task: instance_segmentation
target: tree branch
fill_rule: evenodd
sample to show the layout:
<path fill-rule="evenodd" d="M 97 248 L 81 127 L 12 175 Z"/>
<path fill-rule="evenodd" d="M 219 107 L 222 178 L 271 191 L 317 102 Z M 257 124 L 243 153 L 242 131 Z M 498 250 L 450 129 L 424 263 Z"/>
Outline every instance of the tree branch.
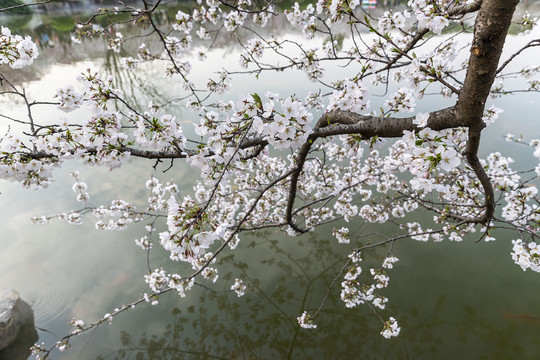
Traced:
<path fill-rule="evenodd" d="M 467 161 L 477 176 L 484 190 L 485 200 L 485 212 L 483 216 L 471 221 L 486 224 L 492 219 L 495 210 L 494 193 L 493 187 L 478 158 L 478 150 L 481 136 L 481 132 L 485 125 L 482 119 L 486 101 L 488 97 L 497 72 L 497 68 L 514 11 L 519 0 L 484 0 L 482 4 L 474 26 L 474 34 L 466 77 L 456 105 L 456 109 L 460 120 L 467 124 L 469 128 L 469 137 L 465 154 Z"/>
<path fill-rule="evenodd" d="M 536 40 L 532 40 L 527 44 L 514 53 L 497 69 L 496 73 L 498 74 L 516 57 L 522 52 L 527 49 L 531 47 L 540 46 L 540 39 L 534 39 Z"/>

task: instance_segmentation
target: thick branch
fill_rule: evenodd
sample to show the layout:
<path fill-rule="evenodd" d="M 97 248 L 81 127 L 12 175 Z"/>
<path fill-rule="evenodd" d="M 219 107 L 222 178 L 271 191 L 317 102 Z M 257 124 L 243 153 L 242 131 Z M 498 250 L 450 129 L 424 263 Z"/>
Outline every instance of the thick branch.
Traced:
<path fill-rule="evenodd" d="M 485 198 L 485 214 L 473 222 L 488 223 L 492 218 L 495 210 L 494 193 L 493 187 L 478 158 L 478 150 L 480 142 L 481 132 L 485 125 L 482 119 L 486 102 L 496 75 L 499 62 L 512 17 L 519 0 L 484 0 L 475 22 L 473 42 L 469 59 L 469 64 L 464 83 L 459 96 L 456 108 L 460 120 L 469 126 L 469 137 L 465 154 L 467 161 L 477 176 L 484 190 Z"/>
<path fill-rule="evenodd" d="M 451 17 L 461 16 L 465 15 L 469 13 L 475 12 L 479 10 L 482 4 L 482 0 L 478 0 L 473 3 L 469 5 L 466 4 L 454 6 L 449 9 L 448 8 L 447 14 Z"/>
<path fill-rule="evenodd" d="M 301 148 L 296 157 L 296 165 L 297 169 L 291 175 L 286 213 L 286 221 L 294 230 L 300 233 L 307 231 L 299 228 L 293 221 L 293 209 L 296 196 L 297 184 L 305 162 L 313 143 L 320 137 L 326 137 L 343 134 L 360 134 L 364 139 L 368 139 L 374 136 L 387 137 L 399 137 L 403 136 L 403 131 L 407 130 L 411 131 L 418 130 L 417 126 L 412 122 L 416 117 L 402 118 L 390 118 L 371 116 L 364 116 L 356 113 L 345 111 L 333 111 L 327 114 L 323 114 L 316 124 L 314 131 L 309 137 L 307 142 Z M 428 126 L 435 130 L 441 130 L 460 126 L 455 115 L 454 108 L 447 108 L 431 113 L 428 122 Z"/>
<path fill-rule="evenodd" d="M 481 132 L 485 125 L 482 120 L 485 104 L 497 72 L 497 68 L 513 13 L 518 0 L 486 0 L 475 4 L 475 8 L 480 5 L 480 10 L 475 25 L 474 36 L 469 65 L 463 87 L 460 92 L 456 106 L 432 112 L 429 117 L 427 126 L 434 130 L 442 130 L 456 127 L 465 126 L 469 128 L 469 137 L 465 154 L 467 161 L 477 176 L 484 190 L 485 198 L 485 211 L 483 216 L 469 220 L 476 223 L 487 223 L 492 219 L 495 207 L 493 187 L 478 158 L 478 151 L 480 142 Z M 401 137 L 405 130 L 411 131 L 418 129 L 413 123 L 414 117 L 402 118 L 389 118 L 370 116 L 365 116 L 345 111 L 333 111 L 322 116 L 319 120 L 307 143 L 302 147 L 297 156 L 296 163 L 298 170 L 292 174 L 287 209 L 287 222 L 292 223 L 292 209 L 296 192 L 297 181 L 312 143 L 318 138 L 344 134 L 359 134 L 365 139 L 375 136 L 386 137 Z"/>
<path fill-rule="evenodd" d="M 519 0 L 484 0 L 475 22 L 473 42 L 467 71 L 464 83 L 460 93 L 457 105 L 458 115 L 466 125 L 483 127 L 482 120 L 485 104 L 496 75 L 497 68 L 514 11 Z"/>
<path fill-rule="evenodd" d="M 469 135 L 465 154 L 467 161 L 475 173 L 484 190 L 485 202 L 485 211 L 483 216 L 476 219 L 471 219 L 470 222 L 483 223 L 488 223 L 493 217 L 495 209 L 495 197 L 493 187 L 490 180 L 478 158 L 477 154 L 480 142 L 480 138 L 481 134 L 480 130 L 469 129 Z"/>
<path fill-rule="evenodd" d="M 131 156 L 149 159 L 170 159 L 185 158 L 189 155 L 193 155 L 197 152 L 191 150 L 175 151 L 154 151 L 137 149 L 125 146 L 118 148 L 118 152 L 129 152 Z M 41 151 L 37 151 L 39 152 L 19 153 L 24 157 L 31 159 L 57 158 L 59 156 L 54 154 Z M 98 153 L 98 150 L 94 148 L 87 148 L 84 153 L 94 155 Z M 75 153 L 74 149 L 71 153 Z"/>
<path fill-rule="evenodd" d="M 314 131 L 308 139 L 315 140 L 316 138 L 347 134 L 360 134 L 363 138 L 368 139 L 374 136 L 390 138 L 402 137 L 404 131 L 412 131 L 422 129 L 413 124 L 414 117 L 399 118 L 391 117 L 366 116 L 347 111 L 333 111 L 323 115 L 318 121 Z M 428 120 L 427 127 L 437 131 L 464 126 L 466 125 L 457 117 L 455 107 L 450 107 L 444 109 L 431 112 Z M 326 122 L 327 126 L 323 126 Z"/>

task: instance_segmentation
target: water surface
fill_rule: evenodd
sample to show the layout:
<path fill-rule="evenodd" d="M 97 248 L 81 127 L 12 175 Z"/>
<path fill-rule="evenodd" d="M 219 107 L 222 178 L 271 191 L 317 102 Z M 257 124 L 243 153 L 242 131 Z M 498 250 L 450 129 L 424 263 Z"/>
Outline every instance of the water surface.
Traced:
<path fill-rule="evenodd" d="M 540 292 L 540 277 L 534 273 L 522 271 L 510 258 L 512 233 L 499 232 L 495 243 L 474 243 L 474 237 L 467 238 L 461 243 L 419 243 L 413 240 L 404 240 L 395 244 L 393 252 L 401 260 L 390 273 L 390 286 L 381 293 L 390 299 L 386 314 L 397 317 L 403 332 L 397 339 L 387 340 L 380 336 L 381 323 L 366 306 L 348 310 L 339 299 L 339 283 L 333 288 L 317 322 L 317 330 L 301 330 L 295 320 L 305 309 L 312 310 L 318 307 L 349 248 L 337 244 L 330 232 L 334 225 L 294 239 L 272 230 L 244 236 L 238 250 L 222 259 L 220 281 L 212 290 L 196 289 L 185 298 L 169 295 L 161 297 L 159 306 L 144 305 L 114 319 L 112 323 L 73 340 L 73 350 L 53 355 L 55 359 L 375 359 L 535 358 L 539 344 L 540 310 L 537 299 Z M 28 191 L 13 183 L 0 182 L 0 225 L 2 229 L 0 240 L 0 287 L 17 288 L 25 300 L 32 304 L 41 341 L 52 344 L 56 338 L 70 331 L 67 322 L 74 317 L 92 321 L 122 304 L 136 300 L 145 289 L 142 277 L 148 272 L 146 254 L 133 244 L 144 224 L 137 224 L 122 232 L 97 232 L 90 220 L 78 227 L 56 222 L 45 226 L 31 225 L 30 217 L 58 213 L 78 208 L 69 172 L 77 169 L 88 184 L 93 203 L 99 204 L 120 196 L 142 207 L 148 195 L 142 185 L 152 173 L 164 181 L 171 178 L 189 192 L 196 178 L 189 166 L 178 161 L 169 172 L 153 171 L 153 162 L 135 159 L 121 169 L 113 172 L 97 167 L 85 167 L 70 161 L 56 173 L 54 183 L 46 190 Z M 104 51 L 106 45 L 95 40 L 74 48 L 69 41 L 70 14 L 59 19 L 44 13 L 41 26 L 34 26 L 36 15 L 20 29 L 40 40 L 40 57 L 34 66 L 12 76 L 27 89 L 29 95 L 44 100 L 52 87 L 68 84 L 87 66 L 108 71 L 130 98 L 141 104 L 182 93 L 180 87 L 172 80 L 165 83 L 155 80 L 163 69 L 148 65 L 133 75 L 120 69 L 118 54 Z M 534 167 L 534 160 L 528 148 L 506 143 L 502 135 L 522 129 L 528 139 L 540 136 L 538 95 L 521 94 L 503 98 L 497 102 L 505 110 L 496 123 L 486 130 L 482 145 L 482 154 L 498 151 L 510 154 L 521 168 Z M 230 94 L 272 91 L 304 95 L 313 88 L 303 73 L 263 74 L 257 82 L 245 80 L 236 82 Z M 209 55 L 210 63 L 235 66 L 239 49 L 232 43 L 224 42 Z M 250 288 L 241 300 L 228 290 L 235 277 L 244 278 Z M 181 121 L 188 123 L 196 118 L 178 102 L 169 107 Z M 1 98 L 2 114 L 17 115 L 21 107 Z M 165 262 L 166 254 L 158 249 L 150 255 L 153 268 Z M 385 232 L 385 228 L 357 223 L 355 232 Z M 53 111 L 39 112 L 39 117 L 45 121 L 66 115 Z M 344 76 L 344 69 L 328 73 L 329 78 Z M 194 77 L 202 80 L 207 75 L 202 68 Z M 531 52 L 516 67 L 521 66 L 536 53 Z M 418 111 L 431 110 L 427 104 L 419 106 Z M 382 253 L 372 252 L 374 258 L 381 258 Z"/>

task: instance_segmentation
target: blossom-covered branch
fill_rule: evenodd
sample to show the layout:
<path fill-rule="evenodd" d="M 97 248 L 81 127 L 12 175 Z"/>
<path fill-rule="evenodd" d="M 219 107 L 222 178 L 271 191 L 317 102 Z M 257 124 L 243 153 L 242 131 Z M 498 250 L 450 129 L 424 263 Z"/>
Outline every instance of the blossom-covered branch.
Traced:
<path fill-rule="evenodd" d="M 484 129 L 498 119 L 501 109 L 487 101 L 506 92 L 501 82 L 510 74 L 528 80 L 527 92 L 538 90 L 540 67 L 529 67 L 502 75 L 502 69 L 511 69 L 518 55 L 537 46 L 539 40 L 523 37 L 523 44 L 500 63 L 518 0 L 409 0 L 407 11 L 388 10 L 377 17 L 361 8 L 359 1 L 321 0 L 302 9 L 298 3 L 282 11 L 276 4 L 207 0 L 177 12 L 171 24 L 158 22 L 156 13 L 168 4 L 144 2 L 143 10 L 130 6 L 101 9 L 78 27 L 72 41 L 83 47 L 88 37 L 105 37 L 110 53 L 122 53 L 123 71 L 136 72 L 151 66 L 180 85 L 176 93 L 165 95 L 157 102 L 137 103 L 125 95 L 113 77 L 91 68 L 81 69 L 81 77 L 42 100 L 33 99 L 5 74 L 0 76 L 0 96 L 22 99 L 24 112 L 16 116 L 0 115 L 11 124 L 0 141 L 0 176 L 28 187 L 47 187 L 55 170 L 69 160 L 116 169 L 133 158 L 164 160 L 184 159 L 199 176 L 191 192 L 171 181 L 163 184 L 154 175 L 144 185 L 150 194 L 142 209 L 120 197 L 104 205 L 92 205 L 86 184 L 74 172 L 76 196 L 83 208 L 72 212 L 33 218 L 35 223 L 46 223 L 57 218 L 76 225 L 93 215 L 97 230 L 122 230 L 135 222 L 146 222 L 145 232 L 134 242 L 148 254 L 157 243 L 167 251 L 174 266 L 153 267 L 147 254 L 148 274 L 143 279 L 150 290 L 129 306 L 119 308 L 89 325 L 74 320 L 75 335 L 109 321 L 115 316 L 142 302 L 157 304 L 159 296 L 174 289 L 182 297 L 199 279 L 214 283 L 219 280 L 219 257 L 234 250 L 245 232 L 272 228 L 296 237 L 326 224 L 341 222 L 332 232 L 338 243 L 351 248 L 348 256 L 338 260 L 338 269 L 317 311 L 297 313 L 298 326 L 315 330 L 315 322 L 335 284 L 341 279 L 341 298 L 348 308 L 366 304 L 382 322 L 382 337 L 397 337 L 401 330 L 394 316 L 383 314 L 388 299 L 377 292 L 389 285 L 389 273 L 399 260 L 391 253 L 395 240 L 458 241 L 479 230 L 478 240 L 494 241 L 493 228 L 513 229 L 518 237 L 512 244 L 512 259 L 524 269 L 540 270 L 537 241 L 540 221 L 537 188 L 531 183 L 540 176 L 540 164 L 522 173 L 511 169 L 512 159 L 497 152 L 482 158 L 479 154 Z M 248 76 L 286 72 L 303 72 L 311 90 L 305 95 L 255 91 L 229 96 L 233 82 Z M 0 62 L 16 69 L 33 64 L 38 49 L 30 38 L 16 35 L 3 26 L 0 41 Z M 196 73 L 192 70 L 228 37 L 235 43 L 230 51 L 238 60 L 237 66 L 225 64 Z M 387 223 L 394 233 L 378 242 L 373 239 L 381 235 L 353 234 L 352 223 Z M 386 250 L 384 259 L 364 273 L 359 263 L 373 246 Z M 54 106 L 67 115 L 52 123 L 33 110 L 33 106 Z M 104 28 L 94 23 L 99 18 L 130 12 L 129 20 L 112 21 Z M 243 280 L 238 278 L 226 287 L 240 296 L 247 292 Z M 515 146 L 530 146 L 536 159 L 540 159 L 540 141 L 533 139 Z M 520 21 L 524 32 L 533 30 L 537 21 L 526 14 Z M 139 24 L 145 35 L 125 37 L 122 33 Z M 409 220 L 408 213 L 429 213 L 421 223 Z M 284 37 L 278 30 L 286 24 L 300 31 Z M 183 113 L 168 105 L 179 97 L 186 105 Z M 35 352 L 47 357 L 53 349 L 36 345 Z M 346 77 L 330 74 L 330 67 L 346 69 Z M 71 334 L 54 346 L 62 350 L 67 347 Z M 444 97 L 446 101 L 429 101 L 430 92 Z M 155 224 L 162 224 L 164 231 L 157 232 Z M 275 21 L 276 29 L 267 29 Z"/>

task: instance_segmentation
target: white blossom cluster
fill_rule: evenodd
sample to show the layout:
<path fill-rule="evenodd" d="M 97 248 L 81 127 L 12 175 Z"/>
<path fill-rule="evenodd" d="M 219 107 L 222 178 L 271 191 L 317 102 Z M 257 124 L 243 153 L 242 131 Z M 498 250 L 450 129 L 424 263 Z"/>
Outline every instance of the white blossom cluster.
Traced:
<path fill-rule="evenodd" d="M 239 298 L 245 294 L 246 286 L 241 279 L 236 278 L 235 281 L 235 283 L 231 286 L 231 290 L 235 292 Z"/>
<path fill-rule="evenodd" d="M 123 37 L 122 33 L 118 32 L 117 31 L 114 38 L 109 38 L 108 41 L 108 49 L 112 50 L 117 53 L 119 53 L 121 49 L 121 47 L 123 43 Z"/>
<path fill-rule="evenodd" d="M 419 25 L 419 26 L 427 28 L 436 34 L 440 34 L 445 27 L 449 25 L 449 21 L 444 13 L 439 13 L 440 9 L 444 9 L 448 2 L 445 0 L 436 0 L 434 3 L 426 0 L 409 0 L 408 4 L 414 12 Z M 463 3 L 466 1 L 461 1 L 459 2 Z"/>
<path fill-rule="evenodd" d="M 529 34 L 533 28 L 535 28 L 538 23 L 538 18 L 536 17 L 532 17 L 529 11 L 525 11 L 522 17 L 519 22 L 520 26 L 521 26 L 521 30 L 523 34 Z"/>
<path fill-rule="evenodd" d="M 176 184 L 169 182 L 163 184 L 156 178 L 153 175 L 146 183 L 145 185 L 148 190 L 150 190 L 150 195 L 147 200 L 148 206 L 146 211 L 151 212 L 166 211 L 168 207 L 167 202 L 170 197 L 178 193 L 178 187 Z"/>
<path fill-rule="evenodd" d="M 161 114 L 157 108 L 150 102 L 149 110 L 143 113 L 142 116 L 138 116 L 136 122 L 136 129 L 132 132 L 136 142 L 140 145 L 156 151 L 163 151 L 173 146 L 184 150 L 186 141 L 182 128 L 173 115 L 167 114 Z"/>
<path fill-rule="evenodd" d="M 58 108 L 65 112 L 70 112 L 75 110 L 81 107 L 83 98 L 82 94 L 75 91 L 73 86 L 69 85 L 68 87 L 62 88 L 57 89 L 57 94 L 54 96 L 59 99 L 59 103 Z"/>
<path fill-rule="evenodd" d="M 395 256 L 386 257 L 382 265 L 382 269 L 369 269 L 374 283 L 368 284 L 360 281 L 359 277 L 363 271 L 358 263 L 361 261 L 360 252 L 356 251 L 350 255 L 351 263 L 342 283 L 341 299 L 345 302 L 346 307 L 351 308 L 362 304 L 369 303 L 376 308 L 384 310 L 389 298 L 374 293 L 376 290 L 388 287 L 389 277 L 383 269 L 393 269 L 393 264 L 399 260 Z"/>
<path fill-rule="evenodd" d="M 316 11 L 318 15 L 324 14 L 329 15 L 329 21 L 333 23 L 338 23 L 342 22 L 343 18 L 356 8 L 360 4 L 360 0 L 345 1 L 343 0 L 334 0 L 330 1 L 324 0 L 318 0 L 316 7 Z"/>
<path fill-rule="evenodd" d="M 192 198 L 187 195 L 182 203 L 178 203 L 172 195 L 167 202 L 168 210 L 168 215 L 167 220 L 168 230 L 159 234 L 161 245 L 169 252 L 172 260 L 178 260 L 187 261 L 191 263 L 196 263 L 199 256 L 204 255 L 207 249 L 218 239 L 224 237 L 225 229 L 221 227 L 212 228 L 205 231 L 204 226 L 206 214 L 202 213 Z M 208 273 L 207 276 L 216 276 L 212 273 Z"/>
<path fill-rule="evenodd" d="M 259 39 L 251 39 L 246 42 L 245 49 L 244 53 L 240 55 L 240 64 L 243 68 L 247 68 L 249 63 L 254 60 L 260 59 L 264 55 L 265 46 L 263 42 Z"/>
<path fill-rule="evenodd" d="M 531 242 L 527 244 L 522 241 L 523 240 L 517 239 L 519 240 L 512 240 L 513 247 L 511 255 L 516 264 L 519 265 L 525 272 L 528 268 L 536 272 L 540 272 L 540 248 L 535 242 Z"/>
<path fill-rule="evenodd" d="M 385 322 L 385 323 L 383 331 L 381 333 L 382 336 L 388 339 L 392 337 L 397 337 L 399 334 L 401 329 L 398 325 L 397 321 L 392 317 L 391 316 L 387 322 Z"/>
<path fill-rule="evenodd" d="M 306 50 L 304 50 L 300 56 L 293 59 L 293 63 L 296 63 L 296 68 L 304 72 L 308 77 L 311 82 L 316 82 L 323 77 L 324 73 L 324 69 L 321 65 L 320 61 L 320 55 L 317 48 L 313 48 Z"/>
<path fill-rule="evenodd" d="M 65 340 L 61 341 L 58 341 L 56 344 L 57 349 L 61 352 L 63 352 L 68 349 L 70 348 L 70 347 L 69 343 Z"/>
<path fill-rule="evenodd" d="M 34 344 L 31 348 L 31 354 L 36 357 L 34 358 L 37 360 L 46 360 L 48 355 L 48 351 L 45 345 L 46 344 L 42 342 L 41 344 Z"/>
<path fill-rule="evenodd" d="M 163 268 L 159 268 L 154 270 L 153 272 L 148 275 L 144 275 L 145 282 L 147 283 L 151 290 L 157 293 L 167 288 L 169 284 L 169 278 Z"/>
<path fill-rule="evenodd" d="M 193 26 L 193 19 L 190 15 L 185 13 L 181 11 L 178 11 L 175 17 L 176 17 L 176 22 L 172 25 L 173 29 L 180 32 L 184 32 L 186 34 L 190 34 L 192 30 Z"/>
<path fill-rule="evenodd" d="M 113 316 L 109 313 L 105 313 L 101 321 L 104 322 L 108 322 L 106 323 L 111 324 L 113 319 Z"/>
<path fill-rule="evenodd" d="M 385 258 L 382 265 L 382 268 L 391 269 L 393 268 L 393 264 L 394 264 L 400 260 L 398 258 L 394 256 L 390 256 Z"/>
<path fill-rule="evenodd" d="M 135 243 L 144 250 L 148 250 L 152 248 L 153 246 L 153 244 L 147 235 L 146 235 L 137 240 L 136 238 Z"/>
<path fill-rule="evenodd" d="M 228 14 L 225 15 L 224 24 L 226 30 L 230 32 L 234 31 L 238 29 L 238 27 L 242 26 L 247 17 L 247 13 L 243 12 L 239 12 L 235 10 L 231 10 Z"/>
<path fill-rule="evenodd" d="M 77 201 L 80 202 L 84 203 L 89 201 L 90 197 L 88 192 L 87 191 L 88 187 L 86 183 L 80 180 L 79 173 L 78 171 L 74 171 L 69 174 L 76 180 L 74 181 L 76 181 L 72 188 L 72 190 L 78 194 L 77 197 Z"/>
<path fill-rule="evenodd" d="M 22 37 L 19 35 L 12 35 L 10 30 L 6 27 L 2 26 L 0 36 L 0 64 L 7 64 L 14 69 L 18 69 L 32 64 L 34 59 L 36 59 L 39 53 L 38 52 L 37 45 L 31 40 L 30 36 Z"/>
<path fill-rule="evenodd" d="M 501 109 L 493 105 L 490 108 L 486 109 L 483 118 L 484 123 L 488 126 L 492 124 L 498 119 L 499 115 L 499 114 L 503 112 L 503 109 Z"/>
<path fill-rule="evenodd" d="M 73 318 L 69 323 L 71 325 L 75 327 L 75 328 L 76 329 L 72 330 L 72 334 L 76 334 L 82 331 L 85 325 L 85 322 L 82 320 Z"/>
<path fill-rule="evenodd" d="M 540 159 L 540 139 L 534 139 L 530 141 L 529 145 L 532 147 L 534 147 L 534 151 L 533 156 L 537 157 L 536 158 Z"/>
<path fill-rule="evenodd" d="M 405 27 L 407 19 L 411 17 L 411 15 L 408 11 L 400 12 L 387 11 L 378 19 L 378 30 L 382 33 L 388 33 L 392 28 L 402 29 Z"/>
<path fill-rule="evenodd" d="M 317 27 L 317 18 L 315 14 L 315 9 L 312 4 L 308 4 L 305 10 L 300 10 L 299 4 L 296 1 L 291 10 L 285 10 L 284 12 L 290 24 L 294 27 L 301 27 L 304 34 L 308 39 L 312 39 L 314 37 Z"/>
<path fill-rule="evenodd" d="M 210 279 L 214 284 L 218 279 L 219 277 L 217 269 L 212 267 L 205 267 L 201 273 L 204 279 Z"/>
<path fill-rule="evenodd" d="M 134 205 L 122 199 L 116 199 L 111 201 L 111 204 L 107 206 L 100 206 L 93 209 L 92 212 L 93 216 L 98 219 L 95 224 L 96 230 L 125 230 L 129 224 L 140 221 L 142 220 Z"/>
<path fill-rule="evenodd" d="M 389 112 L 393 112 L 395 113 L 405 111 L 409 112 L 413 112 L 416 105 L 416 101 L 415 100 L 417 97 L 412 89 L 406 88 L 400 88 L 397 92 L 393 93 L 385 103 L 385 107 L 387 107 Z"/>
<path fill-rule="evenodd" d="M 312 131 L 311 125 L 313 120 L 313 115 L 309 113 L 300 101 L 291 97 L 284 100 L 278 100 L 282 111 L 275 110 L 274 100 L 263 104 L 263 112 L 250 108 L 246 109 L 242 109 L 236 114 L 247 114 L 255 110 L 252 126 L 256 133 L 271 144 L 277 149 L 297 148 L 306 141 L 307 137 Z M 247 106 L 251 103 L 247 99 Z M 246 105 L 246 100 L 242 101 Z"/>
<path fill-rule="evenodd" d="M 170 274 L 169 277 L 169 288 L 176 290 L 179 296 L 181 297 L 185 297 L 186 295 L 186 291 L 190 291 L 194 284 L 194 278 L 191 278 L 183 279 L 180 275 L 176 274 Z"/>
<path fill-rule="evenodd" d="M 35 188 L 45 188 L 50 184 L 53 171 L 59 165 L 57 159 L 45 159 L 41 160 L 33 159 L 29 159 L 21 155 L 21 152 L 27 148 L 25 144 L 21 141 L 19 137 L 8 132 L 4 137 L 0 145 L 0 151 L 3 155 L 0 162 L 0 179 L 19 182 L 26 188 L 34 187 Z"/>
<path fill-rule="evenodd" d="M 59 110 L 81 115 L 20 134 L 10 130 L 0 141 L 0 178 L 23 183 L 26 187 L 45 187 L 50 183 L 53 169 L 69 159 L 116 169 L 134 156 L 162 159 L 184 159 L 201 174 L 193 189 L 182 193 L 173 181 L 161 183 L 154 175 L 145 184 L 149 194 L 145 206 L 119 198 L 100 206 L 90 205 L 87 186 L 75 172 L 73 190 L 84 209 L 55 216 L 72 224 L 81 224 L 86 213 L 95 216 L 97 230 L 124 230 L 132 223 L 146 221 L 145 234 L 137 237 L 135 244 L 147 252 L 159 245 L 169 253 L 171 261 L 183 261 L 191 265 L 191 276 L 158 268 L 144 276 L 150 291 L 138 299 L 157 305 L 160 293 L 174 289 L 182 298 L 198 279 L 210 286 L 220 280 L 217 260 L 224 249 L 234 251 L 243 233 L 267 227 L 295 235 L 330 222 L 395 224 L 400 237 L 425 242 L 462 241 L 479 230 L 486 241 L 495 240 L 490 230 L 501 223 L 533 238 L 514 240 L 511 257 L 524 270 L 540 271 L 540 252 L 536 240 L 540 215 L 535 179 L 540 175 L 540 163 L 526 177 L 512 168 L 513 160 L 495 151 L 479 160 L 502 208 L 498 218 L 475 225 L 485 212 L 485 189 L 465 157 L 469 135 L 467 127 L 433 131 L 438 115 L 423 108 L 428 89 L 455 100 L 462 84 L 460 75 L 467 66 L 459 56 L 463 48 L 454 37 L 437 36 L 440 44 L 430 47 L 428 41 L 415 43 L 417 34 L 426 29 L 439 36 L 454 20 L 449 12 L 452 7 L 474 4 L 469 0 L 409 0 L 409 10 L 386 12 L 371 25 L 369 16 L 360 21 L 359 0 L 322 0 L 301 10 L 298 2 L 284 12 L 288 23 L 304 32 L 301 41 L 255 32 L 246 37 L 243 32 L 249 19 L 262 27 L 270 21 L 275 10 L 271 5 L 255 13 L 250 0 L 241 0 L 227 6 L 216 0 L 202 0 L 188 13 L 177 11 L 174 23 L 159 36 L 158 51 L 143 44 L 121 62 L 131 72 L 144 62 L 167 63 L 164 75 L 172 76 L 183 87 L 185 107 L 198 118 L 193 125 L 197 140 L 188 141 L 180 117 L 163 104 L 133 105 L 115 83 L 114 78 L 89 69 L 82 73 L 78 86 L 69 85 L 58 89 L 55 96 Z M 399 260 L 388 254 L 379 267 L 362 267 L 360 247 L 345 258 L 340 297 L 348 308 L 364 304 L 377 311 L 384 310 L 389 299 L 377 293 L 389 285 L 389 272 Z M 302 71 L 317 88 L 303 99 L 295 94 L 257 93 L 235 96 L 227 94 L 237 73 L 257 75 L 269 71 Z M 212 46 L 222 30 L 234 33 L 239 42 L 240 70 L 206 71 L 202 79 L 192 73 L 192 56 L 206 53 L 202 44 Z M 313 119 L 337 110 L 352 112 L 363 117 L 359 124 L 369 119 L 413 123 L 393 141 L 367 136 L 343 123 Z M 27 37 L 14 36 L 3 26 L 0 41 L 0 62 L 17 68 L 30 64 L 37 55 L 36 45 Z M 346 225 L 331 232 L 339 244 L 361 245 Z M 354 29 L 361 25 L 371 33 L 361 38 L 354 32 L 339 40 L 334 25 L 341 22 Z M 517 72 L 534 90 L 540 68 L 526 67 Z M 328 80 L 327 63 L 347 67 L 347 78 Z M 485 126 L 497 120 L 503 110 L 492 104 L 482 114 Z M 380 334 L 386 338 L 396 337 L 401 329 L 391 316 Z M 378 109 L 372 110 L 369 98 L 381 85 L 387 89 Z M 302 328 L 316 328 L 314 316 L 305 311 L 296 319 Z M 117 53 L 127 40 L 116 29 L 108 47 Z M 79 34 L 104 35 L 102 27 L 81 25 Z M 238 277 L 229 289 L 242 297 L 247 287 Z M 408 219 L 408 214 L 421 209 L 432 214 L 419 222 Z M 540 140 L 529 141 L 534 157 L 540 159 Z M 537 21 L 526 14 L 521 24 L 531 30 Z M 495 97 L 507 91 L 499 82 L 490 89 Z M 53 216 L 33 217 L 35 223 L 48 223 Z M 77 333 L 87 326 L 81 321 L 73 320 Z M 115 312 L 106 314 L 100 322 L 111 322 Z M 525 143 L 524 139 L 508 136 L 508 140 Z M 57 347 L 63 351 L 69 344 L 60 342 Z M 37 355 L 45 351 L 40 346 L 34 347 Z M 133 9 L 134 17 L 144 11 Z M 320 136 L 326 130 L 332 136 Z"/>
<path fill-rule="evenodd" d="M 343 227 L 339 229 L 334 228 L 333 231 L 333 235 L 335 236 L 339 243 L 343 243 L 347 244 L 350 242 L 349 229 L 344 227 Z"/>
<path fill-rule="evenodd" d="M 165 38 L 166 50 L 169 53 L 173 56 L 179 57 L 183 55 L 187 51 L 191 48 L 192 43 L 192 39 L 191 35 L 184 35 L 180 38 L 172 36 L 168 36 Z M 191 68 L 190 66 L 185 69 Z M 188 73 L 189 71 L 185 72 Z"/>
<path fill-rule="evenodd" d="M 306 312 L 308 311 L 304 311 L 301 316 L 297 318 L 297 320 L 300 326 L 305 329 L 313 329 L 317 328 L 317 326 L 313 321 L 312 317 Z"/>
<path fill-rule="evenodd" d="M 367 88 L 358 80 L 344 79 L 342 89 L 340 90 L 334 90 L 329 99 L 329 103 L 326 109 L 328 111 L 339 110 L 356 112 L 362 114 L 369 112 L 370 102 L 367 98 Z"/>

